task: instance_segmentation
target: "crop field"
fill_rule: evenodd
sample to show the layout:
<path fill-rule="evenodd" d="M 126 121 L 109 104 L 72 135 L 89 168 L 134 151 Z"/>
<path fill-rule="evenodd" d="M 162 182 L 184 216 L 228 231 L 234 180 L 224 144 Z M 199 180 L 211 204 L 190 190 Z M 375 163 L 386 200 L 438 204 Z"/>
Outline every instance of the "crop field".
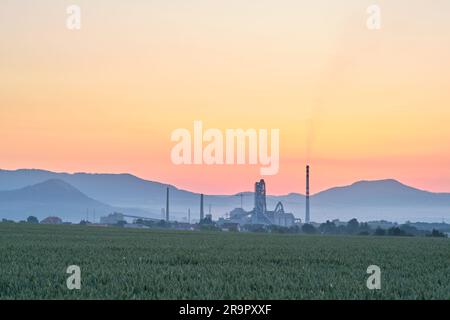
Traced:
<path fill-rule="evenodd" d="M 0 223 L 0 299 L 450 299 L 450 239 L 340 236 L 320 236 L 173 231 L 165 230 L 134 230 L 118 228 L 71 226 L 54 226 Z M 368 265 L 378 265 L 381 269 L 381 290 L 369 290 L 366 286 L 366 281 L 369 276 L 366 272 Z M 66 272 L 68 265 L 78 265 L 81 269 L 81 290 L 69 290 L 65 283 L 69 276 Z"/>

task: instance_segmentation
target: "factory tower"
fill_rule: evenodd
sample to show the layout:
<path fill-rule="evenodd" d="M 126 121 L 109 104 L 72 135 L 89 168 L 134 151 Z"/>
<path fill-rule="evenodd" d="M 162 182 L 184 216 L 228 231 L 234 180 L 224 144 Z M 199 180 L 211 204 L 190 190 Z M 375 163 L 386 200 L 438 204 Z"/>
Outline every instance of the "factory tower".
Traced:
<path fill-rule="evenodd" d="M 305 223 L 309 223 L 310 221 L 310 191 L 309 178 L 309 174 L 310 168 L 308 164 L 306 167 L 306 199 L 305 218 Z"/>

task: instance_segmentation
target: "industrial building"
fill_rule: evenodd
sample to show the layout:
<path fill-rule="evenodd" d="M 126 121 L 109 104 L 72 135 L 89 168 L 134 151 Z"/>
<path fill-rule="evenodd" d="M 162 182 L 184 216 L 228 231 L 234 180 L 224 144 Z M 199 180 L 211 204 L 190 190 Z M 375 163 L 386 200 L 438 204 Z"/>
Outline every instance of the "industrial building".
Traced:
<path fill-rule="evenodd" d="M 114 212 L 104 217 L 100 217 L 100 224 L 111 225 L 115 225 L 119 223 L 120 222 L 125 221 L 128 219 L 126 218 L 135 219 L 139 219 L 153 221 L 157 222 L 161 220 L 156 219 L 144 217 L 131 215 L 124 214 L 122 213 Z"/>
<path fill-rule="evenodd" d="M 301 222 L 301 220 L 296 218 L 292 213 L 286 213 L 282 203 L 278 202 L 273 210 L 268 210 L 266 200 L 266 186 L 265 182 L 262 178 L 260 181 L 255 183 L 254 200 L 254 207 L 251 211 L 247 211 L 242 208 L 242 193 L 241 196 L 241 208 L 236 208 L 231 211 L 228 218 L 220 218 L 217 224 L 223 229 L 239 231 L 241 226 L 250 225 L 272 225 L 284 227 L 291 227 Z M 157 219 L 134 216 L 115 212 L 105 217 L 101 217 L 100 223 L 107 225 L 115 225 L 128 218 L 157 221 L 161 221 Z M 310 223 L 310 168 L 308 164 L 306 167 L 306 188 L 305 223 Z M 200 208 L 199 215 L 200 217 L 199 224 L 213 224 L 210 205 L 209 214 L 205 215 L 204 208 L 204 194 L 200 194 Z M 167 223 L 171 222 L 169 207 L 170 201 L 169 194 L 169 187 L 166 190 L 166 207 L 162 209 L 162 217 Z M 179 228 L 190 228 L 190 209 L 188 209 L 188 222 L 185 227 L 178 223 Z"/>
<path fill-rule="evenodd" d="M 237 208 L 231 211 L 228 219 L 223 219 L 218 222 L 223 224 L 228 223 L 236 223 L 242 226 L 251 224 L 270 225 L 274 225 L 286 227 L 291 227 L 296 223 L 296 219 L 292 213 L 286 213 L 281 202 L 278 202 L 273 211 L 267 210 L 266 199 L 266 186 L 264 180 L 255 183 L 254 204 L 255 202 L 254 209 L 250 211 L 246 211 L 242 208 Z"/>

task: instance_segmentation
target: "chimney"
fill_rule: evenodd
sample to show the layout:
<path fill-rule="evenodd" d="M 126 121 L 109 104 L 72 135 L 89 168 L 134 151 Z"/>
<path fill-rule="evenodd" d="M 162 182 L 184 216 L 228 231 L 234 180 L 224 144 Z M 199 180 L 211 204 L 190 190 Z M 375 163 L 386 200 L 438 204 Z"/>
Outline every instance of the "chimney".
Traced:
<path fill-rule="evenodd" d="M 169 189 L 167 186 L 166 193 L 166 213 L 165 211 L 166 215 L 166 221 L 169 222 Z"/>
<path fill-rule="evenodd" d="M 309 223 L 310 221 L 310 197 L 309 174 L 309 165 L 307 165 L 306 168 L 306 204 L 305 219 L 305 223 Z"/>
<path fill-rule="evenodd" d="M 201 222 L 204 218 L 204 196 L 205 195 L 201 194 L 200 205 L 200 220 Z"/>

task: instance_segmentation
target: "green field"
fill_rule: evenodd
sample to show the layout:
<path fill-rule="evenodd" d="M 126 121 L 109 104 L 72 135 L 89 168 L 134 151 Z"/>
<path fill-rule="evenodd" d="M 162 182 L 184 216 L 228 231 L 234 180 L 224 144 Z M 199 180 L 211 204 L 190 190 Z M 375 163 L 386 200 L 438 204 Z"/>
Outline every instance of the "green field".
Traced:
<path fill-rule="evenodd" d="M 450 299 L 450 239 L 287 235 L 263 234 L 184 232 L 161 230 L 132 230 L 128 229 L 72 226 L 53 226 L 0 223 L 0 299 L 7 299 Z M 382 271 L 382 290 L 369 291 L 366 286 L 366 268 L 373 264 L 380 266 Z M 81 266 L 82 290 L 68 290 L 66 286 L 66 268 L 70 265 Z"/>

